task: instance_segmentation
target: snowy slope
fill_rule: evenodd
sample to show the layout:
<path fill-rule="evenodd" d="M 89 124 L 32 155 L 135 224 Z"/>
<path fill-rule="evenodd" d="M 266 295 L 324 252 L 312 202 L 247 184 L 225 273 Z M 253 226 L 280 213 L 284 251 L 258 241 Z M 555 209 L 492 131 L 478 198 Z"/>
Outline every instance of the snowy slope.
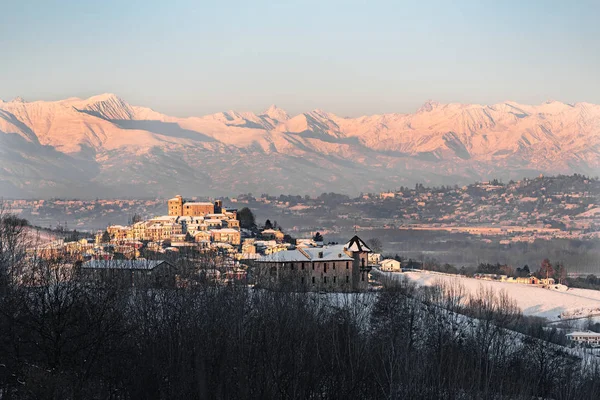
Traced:
<path fill-rule="evenodd" d="M 199 117 L 177 118 L 143 107 L 131 105 L 114 94 L 107 93 L 86 99 L 71 98 L 54 102 L 14 100 L 0 103 L 0 143 L 9 143 L 0 150 L 0 191 L 7 186 L 32 195 L 63 194 L 65 189 L 83 197 L 81 187 L 111 188 L 123 194 L 138 194 L 150 185 L 156 190 L 168 191 L 186 187 L 189 193 L 228 194 L 246 191 L 299 193 L 331 191 L 354 193 L 422 182 L 434 184 L 461 183 L 496 177 L 510 179 L 529 175 L 579 172 L 592 175 L 600 169 L 600 106 L 586 103 L 569 104 L 550 102 L 535 106 L 507 102 L 493 105 L 425 103 L 415 114 L 387 114 L 346 119 L 319 109 L 293 116 L 273 105 L 261 113 L 230 111 Z M 68 165 L 71 172 L 67 181 L 60 165 Z M 53 151 L 59 164 L 47 159 Z M 45 171 L 43 166 L 49 163 L 52 167 Z"/>
<path fill-rule="evenodd" d="M 421 285 L 434 285 L 439 282 L 456 283 L 463 285 L 467 292 L 475 294 L 480 287 L 491 288 L 495 291 L 505 291 L 510 298 L 514 299 L 525 315 L 539 316 L 553 320 L 558 320 L 561 314 L 564 318 L 575 317 L 585 317 L 589 314 L 600 314 L 600 291 L 570 288 L 566 291 L 557 291 L 529 285 L 481 280 L 476 279 L 444 274 L 421 272 L 408 272 L 400 274 L 394 274 L 398 277 L 403 276 Z"/>

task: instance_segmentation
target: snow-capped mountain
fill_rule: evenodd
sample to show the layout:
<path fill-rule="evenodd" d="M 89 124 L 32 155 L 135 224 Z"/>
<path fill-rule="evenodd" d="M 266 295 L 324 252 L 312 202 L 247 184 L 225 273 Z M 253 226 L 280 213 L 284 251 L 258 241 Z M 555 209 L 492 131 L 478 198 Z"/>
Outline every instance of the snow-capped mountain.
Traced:
<path fill-rule="evenodd" d="M 274 105 L 261 113 L 229 111 L 200 117 L 178 118 L 165 115 L 148 108 L 130 105 L 114 94 L 103 94 L 86 99 L 72 98 L 54 102 L 28 102 L 19 98 L 8 102 L 0 101 L 0 196 L 69 196 L 88 197 L 121 195 L 142 196 L 177 192 L 182 194 L 289 193 L 301 193 L 377 191 L 422 182 L 433 184 L 453 184 L 493 178 L 518 179 L 524 176 L 576 172 L 594 175 L 600 170 L 600 106 L 587 103 L 566 104 L 554 101 L 535 106 L 508 102 L 491 105 L 426 103 L 413 114 L 388 114 L 346 118 L 319 109 L 293 116 Z"/>

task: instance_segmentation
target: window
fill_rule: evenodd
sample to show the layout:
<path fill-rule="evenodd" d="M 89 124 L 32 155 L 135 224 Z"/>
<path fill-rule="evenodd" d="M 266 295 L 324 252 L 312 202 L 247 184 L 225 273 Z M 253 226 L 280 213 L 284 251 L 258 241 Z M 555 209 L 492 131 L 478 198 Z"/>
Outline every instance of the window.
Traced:
<path fill-rule="evenodd" d="M 301 283 L 304 284 L 305 282 L 305 278 L 303 277 L 301 277 Z"/>
<path fill-rule="evenodd" d="M 295 270 L 294 269 L 294 263 L 290 263 L 291 267 L 291 271 Z"/>
<path fill-rule="evenodd" d="M 349 283 L 349 276 L 346 276 L 346 283 Z"/>
<path fill-rule="evenodd" d="M 336 276 L 334 276 L 333 278 L 333 282 L 335 285 L 336 281 Z"/>
<path fill-rule="evenodd" d="M 301 264 L 301 269 L 304 270 L 305 269 L 305 265 L 303 261 Z"/>
<path fill-rule="evenodd" d="M 335 262 L 333 262 L 332 265 L 332 269 L 335 270 Z"/>
<path fill-rule="evenodd" d="M 324 271 L 326 274 L 327 270 L 327 263 L 324 263 Z"/>
<path fill-rule="evenodd" d="M 346 261 L 346 269 L 349 269 L 349 263 L 350 262 Z"/>
<path fill-rule="evenodd" d="M 315 267 L 314 262 L 312 265 L 312 268 L 314 271 Z"/>
<path fill-rule="evenodd" d="M 365 267 L 365 259 L 363 258 L 361 259 L 362 263 L 362 267 Z"/>
<path fill-rule="evenodd" d="M 312 280 L 313 285 L 315 282 L 315 278 L 313 275 Z"/>
<path fill-rule="evenodd" d="M 323 277 L 323 283 L 325 283 L 326 285 L 327 281 L 327 277 L 325 277 L 327 276 Z"/>
<path fill-rule="evenodd" d="M 362 272 L 361 275 L 361 280 L 364 281 L 365 279 L 364 272 Z"/>

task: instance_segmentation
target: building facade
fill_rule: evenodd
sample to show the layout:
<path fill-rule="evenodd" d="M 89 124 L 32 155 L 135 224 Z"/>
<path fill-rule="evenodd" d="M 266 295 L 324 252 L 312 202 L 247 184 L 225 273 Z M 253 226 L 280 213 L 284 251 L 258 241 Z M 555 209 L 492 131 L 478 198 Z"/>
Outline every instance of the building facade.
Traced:
<path fill-rule="evenodd" d="M 185 201 L 179 194 L 173 198 L 168 200 L 168 216 L 202 216 L 215 213 L 215 208 L 218 208 L 219 212 L 221 211 L 221 202 L 219 201 L 215 202 L 215 204 L 208 202 L 191 202 Z"/>
<path fill-rule="evenodd" d="M 368 285 L 370 267 L 368 263 L 368 254 L 372 251 L 358 236 L 354 236 L 346 245 L 338 245 L 308 248 L 297 248 L 293 250 L 280 251 L 260 258 L 254 261 L 255 269 L 254 269 L 256 284 L 265 287 L 271 287 L 288 288 L 292 290 L 325 291 L 335 291 L 346 292 L 366 290 Z"/>
<path fill-rule="evenodd" d="M 585 345 L 593 347 L 597 347 L 600 346 L 600 334 L 592 331 L 586 331 L 582 332 L 573 332 L 566 335 L 570 342 L 574 344 L 581 345 Z"/>

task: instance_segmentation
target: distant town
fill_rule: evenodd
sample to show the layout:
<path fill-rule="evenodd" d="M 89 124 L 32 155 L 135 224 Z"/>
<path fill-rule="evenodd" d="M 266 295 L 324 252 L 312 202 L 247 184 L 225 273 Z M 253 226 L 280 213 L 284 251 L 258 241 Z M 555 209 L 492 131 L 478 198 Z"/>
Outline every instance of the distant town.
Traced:
<path fill-rule="evenodd" d="M 243 195 L 215 199 L 177 196 L 170 199 L 106 199 L 88 200 L 66 199 L 31 200 L 4 200 L 3 208 L 56 235 L 56 240 L 44 244 L 45 252 L 76 251 L 82 255 L 82 259 L 143 258 L 150 252 L 154 255 L 190 250 L 217 250 L 234 260 L 249 260 L 311 242 L 317 233 L 324 236 L 326 242 L 344 243 L 357 232 L 364 240 L 375 239 L 380 243 L 378 252 L 418 260 L 422 263 L 447 263 L 473 267 L 482 262 L 513 264 L 514 268 L 536 263 L 548 256 L 563 263 L 568 253 L 571 273 L 596 268 L 600 234 L 600 183 L 598 179 L 575 174 L 571 176 L 541 177 L 504 183 L 496 179 L 464 186 L 426 187 L 420 184 L 379 193 L 366 193 L 354 198 L 342 194 L 326 193 L 316 197 L 292 195 Z M 456 252 L 456 247 L 470 249 L 471 258 Z M 518 252 L 506 251 L 512 246 L 520 246 Z M 561 254 L 555 249 L 565 247 Z M 511 254 L 522 258 L 510 259 Z"/>
<path fill-rule="evenodd" d="M 379 193 L 369 193 L 354 197 L 333 193 L 325 193 L 316 197 L 294 195 L 242 194 L 236 197 L 216 198 L 229 208 L 251 207 L 266 217 L 280 218 L 288 230 L 305 234 L 324 229 L 333 233 L 343 232 L 345 228 L 368 230 L 376 228 L 444 230 L 450 232 L 467 232 L 475 235 L 503 237 L 512 241 L 528 241 L 561 237 L 587 239 L 600 237 L 600 181 L 577 174 L 570 176 L 542 177 L 504 183 L 497 180 L 477 182 L 467 186 L 426 187 L 420 184 Z M 148 219 L 164 212 L 165 198 L 158 197 L 154 199 L 104 199 L 88 200 L 66 199 L 28 200 L 4 199 L 5 206 L 37 226 L 88 231 L 105 228 L 113 224 L 122 224 L 136 214 Z M 208 198 L 191 197 L 189 201 L 208 201 Z"/>

